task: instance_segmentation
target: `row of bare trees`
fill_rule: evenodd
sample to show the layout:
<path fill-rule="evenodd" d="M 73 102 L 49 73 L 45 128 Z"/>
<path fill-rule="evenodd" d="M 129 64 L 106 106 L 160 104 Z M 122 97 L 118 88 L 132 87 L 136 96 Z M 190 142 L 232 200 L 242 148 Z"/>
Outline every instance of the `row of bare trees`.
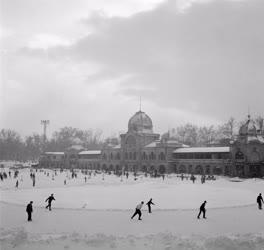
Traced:
<path fill-rule="evenodd" d="M 44 143 L 43 136 L 37 134 L 33 134 L 24 138 L 23 138 L 15 131 L 8 129 L 2 129 L 0 132 L 0 160 L 33 160 L 38 159 L 42 151 L 64 151 L 73 145 L 80 145 L 84 148 L 89 149 L 101 149 L 104 144 L 115 144 L 119 143 L 119 138 L 116 136 L 103 139 L 101 130 L 82 130 L 77 128 L 65 127 L 59 130 L 54 132 L 51 138 Z M 162 138 L 173 138 L 182 143 L 192 146 L 208 146 L 217 144 L 220 145 L 229 145 L 230 141 L 231 140 L 235 139 L 235 136 L 238 132 L 238 128 L 246 121 L 238 122 L 235 119 L 231 117 L 226 123 L 216 126 L 213 125 L 209 126 L 199 126 L 189 123 L 177 127 L 162 135 Z M 256 126 L 263 131 L 263 117 L 258 117 L 255 121 Z"/>
<path fill-rule="evenodd" d="M 246 121 L 241 121 L 237 122 L 232 116 L 226 123 L 217 126 L 213 125 L 207 126 L 199 126 L 189 123 L 177 127 L 172 129 L 168 133 L 163 134 L 163 138 L 169 137 L 173 138 L 182 143 L 192 146 L 199 146 L 222 145 L 229 145 L 230 141 L 234 140 L 236 136 L 241 125 L 246 123 Z M 254 120 L 257 130 L 263 131 L 264 127 L 263 126 L 263 118 L 259 116 Z"/>
<path fill-rule="evenodd" d="M 77 144 L 85 148 L 94 149 L 101 148 L 103 143 L 102 134 L 101 130 L 82 130 L 75 128 L 69 127 L 65 127 L 57 131 L 54 132 L 51 138 L 44 143 L 44 139 L 42 135 L 37 134 L 33 134 L 24 138 L 21 137 L 18 132 L 8 129 L 2 129 L 0 132 L 0 160 L 18 160 L 22 161 L 29 160 L 33 160 L 37 159 L 43 151 L 64 151 L 71 146 Z"/>

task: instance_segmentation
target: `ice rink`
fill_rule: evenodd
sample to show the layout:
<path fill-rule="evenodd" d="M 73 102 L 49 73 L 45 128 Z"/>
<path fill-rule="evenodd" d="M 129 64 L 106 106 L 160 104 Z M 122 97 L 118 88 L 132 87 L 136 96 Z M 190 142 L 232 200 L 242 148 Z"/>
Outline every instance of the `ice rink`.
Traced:
<path fill-rule="evenodd" d="M 1 249 L 122 249 L 264 249 L 264 212 L 257 209 L 256 200 L 257 194 L 264 191 L 264 181 L 259 179 L 242 180 L 219 177 L 214 181 L 209 179 L 205 184 L 201 184 L 200 177 L 193 183 L 188 179 L 181 180 L 177 175 L 166 176 L 164 180 L 160 178 L 152 178 L 141 175 L 136 178 L 130 174 L 128 178 L 105 174 L 87 175 L 77 171 L 77 178 L 71 178 L 70 171 L 60 173 L 49 170 L 36 173 L 36 184 L 33 188 L 29 169 L 21 170 L 17 179 L 8 178 L 1 182 Z M 139 201 L 148 201 L 149 197 L 154 199 L 153 214 L 147 214 L 147 206 L 143 207 L 143 221 L 129 219 Z M 207 220 L 197 220 L 198 209 L 203 200 L 207 200 Z M 30 199 L 34 202 L 33 223 L 27 223 L 25 208 Z M 44 208 L 46 198 L 53 192 L 56 199 L 53 203 L 53 210 L 49 211 Z M 19 179 L 19 187 L 15 188 L 15 181 Z"/>

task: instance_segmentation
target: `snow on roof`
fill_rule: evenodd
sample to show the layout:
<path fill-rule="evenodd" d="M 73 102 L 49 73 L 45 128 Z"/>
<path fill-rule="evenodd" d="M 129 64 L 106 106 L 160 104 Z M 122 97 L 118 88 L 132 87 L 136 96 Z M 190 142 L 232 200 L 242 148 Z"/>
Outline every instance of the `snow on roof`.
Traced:
<path fill-rule="evenodd" d="M 152 142 L 146 145 L 145 148 L 152 148 L 157 147 L 157 143 L 161 142 L 158 140 L 153 142 Z"/>
<path fill-rule="evenodd" d="M 171 140 L 167 140 L 165 143 L 169 145 L 176 147 L 174 148 L 179 147 L 189 147 L 188 145 L 182 144 L 175 140 L 169 139 Z M 157 140 L 155 141 L 150 143 L 145 146 L 145 148 L 153 148 L 158 147 L 158 144 L 163 142 L 161 140 Z"/>
<path fill-rule="evenodd" d="M 116 149 L 120 149 L 121 147 L 120 143 L 119 145 L 114 146 L 113 148 Z"/>
<path fill-rule="evenodd" d="M 88 150 L 86 151 L 82 151 L 77 154 L 81 155 L 96 155 L 101 154 L 101 150 Z"/>
<path fill-rule="evenodd" d="M 64 155 L 64 152 L 45 152 L 46 155 Z"/>
<path fill-rule="evenodd" d="M 230 151 L 230 147 L 190 147 L 188 148 L 180 148 L 173 151 L 175 153 L 229 153 Z"/>
<path fill-rule="evenodd" d="M 248 142 L 254 142 L 255 141 L 260 143 L 264 143 L 264 138 L 262 136 L 258 135 L 256 136 L 248 136 Z"/>

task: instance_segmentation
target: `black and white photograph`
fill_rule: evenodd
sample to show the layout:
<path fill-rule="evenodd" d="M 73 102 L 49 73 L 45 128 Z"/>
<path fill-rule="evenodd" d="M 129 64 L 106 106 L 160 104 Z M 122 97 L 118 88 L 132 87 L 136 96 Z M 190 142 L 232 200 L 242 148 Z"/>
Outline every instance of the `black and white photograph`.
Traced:
<path fill-rule="evenodd" d="M 252 250 L 264 250 L 264 0 L 0 0 L 0 250 Z"/>

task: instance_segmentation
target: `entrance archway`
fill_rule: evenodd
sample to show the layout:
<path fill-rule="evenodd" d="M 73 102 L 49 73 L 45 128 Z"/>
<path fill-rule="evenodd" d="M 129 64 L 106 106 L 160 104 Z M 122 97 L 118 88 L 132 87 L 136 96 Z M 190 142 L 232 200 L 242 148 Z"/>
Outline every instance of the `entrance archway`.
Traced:
<path fill-rule="evenodd" d="M 166 169 L 164 165 L 160 165 L 159 168 L 159 173 L 161 174 L 165 174 L 166 170 Z"/>
<path fill-rule="evenodd" d="M 197 167 L 196 165 L 195 172 L 197 174 L 198 174 L 202 175 L 204 172 L 202 166 L 198 165 Z"/>

